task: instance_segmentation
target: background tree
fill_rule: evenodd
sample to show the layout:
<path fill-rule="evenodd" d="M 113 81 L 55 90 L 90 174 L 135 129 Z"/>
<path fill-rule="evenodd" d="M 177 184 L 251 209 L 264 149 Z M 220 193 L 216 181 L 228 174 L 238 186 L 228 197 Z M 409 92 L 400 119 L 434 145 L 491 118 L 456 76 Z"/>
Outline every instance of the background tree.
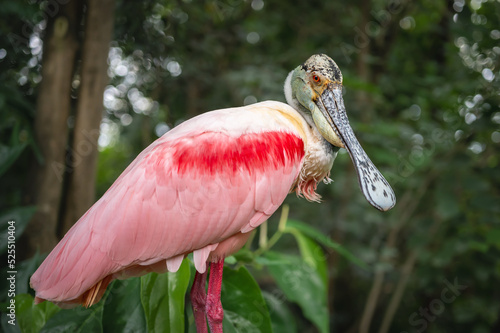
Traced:
<path fill-rule="evenodd" d="M 97 2 L 91 1 L 69 1 L 64 3 L 52 2 L 41 2 L 39 11 L 35 17 L 42 20 L 36 23 L 40 33 L 32 32 L 30 36 L 26 22 L 21 31 L 26 36 L 18 36 L 14 30 L 6 35 L 14 49 L 9 53 L 10 57 L 14 57 L 23 43 L 36 41 L 40 49 L 36 55 L 41 54 L 41 36 L 43 32 L 43 57 L 34 57 L 30 60 L 35 64 L 42 58 L 39 84 L 33 128 L 34 136 L 39 152 L 39 156 L 33 156 L 32 168 L 29 174 L 30 179 L 24 202 L 36 206 L 36 211 L 24 233 L 24 245 L 22 249 L 25 256 L 34 254 L 36 250 L 44 252 L 50 251 L 57 243 L 60 236 L 65 233 L 78 218 L 91 206 L 95 199 L 95 174 L 97 159 L 97 142 L 102 114 L 102 95 L 108 80 L 107 74 L 107 61 L 108 49 L 112 34 L 114 7 L 114 1 Z"/>

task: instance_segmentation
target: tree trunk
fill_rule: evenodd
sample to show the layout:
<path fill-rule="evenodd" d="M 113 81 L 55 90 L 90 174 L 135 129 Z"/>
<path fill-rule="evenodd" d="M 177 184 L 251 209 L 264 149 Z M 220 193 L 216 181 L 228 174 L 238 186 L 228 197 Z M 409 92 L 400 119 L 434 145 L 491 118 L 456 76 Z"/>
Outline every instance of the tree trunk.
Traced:
<path fill-rule="evenodd" d="M 62 214 L 60 231 L 62 236 L 76 222 L 95 201 L 95 183 L 98 152 L 97 143 L 99 136 L 99 128 L 102 117 L 103 107 L 103 92 L 108 81 L 107 70 L 107 59 L 109 51 L 109 47 L 112 37 L 115 0 L 88 0 L 87 5 L 85 31 L 83 44 L 79 92 L 75 116 L 75 123 L 71 151 L 70 173 L 68 175 L 68 184 L 65 195 L 66 200 Z"/>
<path fill-rule="evenodd" d="M 44 158 L 44 164 L 34 163 L 30 185 L 26 197 L 26 203 L 36 205 L 38 209 L 23 235 L 26 245 L 20 256 L 25 258 L 33 255 L 35 251 L 48 252 L 55 246 L 59 238 L 58 231 L 65 233 L 71 226 L 90 206 L 94 202 L 97 153 L 97 142 L 99 135 L 99 127 L 102 117 L 102 98 L 104 89 L 107 83 L 107 57 L 111 40 L 115 5 L 115 0 L 86 0 L 73 0 L 59 7 L 57 15 L 49 20 L 45 40 L 42 67 L 42 80 L 39 91 L 35 124 L 36 139 Z M 75 125 L 73 131 L 69 134 L 68 119 L 72 109 L 71 100 L 72 84 L 78 62 L 80 82 L 75 112 Z M 79 38 L 80 34 L 84 36 L 83 45 L 80 49 Z M 86 17 L 82 26 L 82 15 L 85 11 Z"/>
<path fill-rule="evenodd" d="M 31 175 L 31 179 L 26 198 L 27 203 L 36 205 L 38 209 L 23 235 L 26 245 L 20 253 L 20 257 L 28 257 L 34 254 L 36 250 L 43 252 L 50 251 L 57 242 L 56 230 L 62 193 L 65 168 L 65 152 L 68 138 L 67 123 L 71 105 L 71 87 L 78 46 L 79 9 L 80 5 L 78 1 L 72 1 L 65 5 L 61 5 L 59 13 L 49 20 L 46 37 L 44 41 L 44 49 L 42 67 L 42 81 L 39 88 L 34 129 L 36 139 L 44 160 L 41 166 L 35 159 Z"/>

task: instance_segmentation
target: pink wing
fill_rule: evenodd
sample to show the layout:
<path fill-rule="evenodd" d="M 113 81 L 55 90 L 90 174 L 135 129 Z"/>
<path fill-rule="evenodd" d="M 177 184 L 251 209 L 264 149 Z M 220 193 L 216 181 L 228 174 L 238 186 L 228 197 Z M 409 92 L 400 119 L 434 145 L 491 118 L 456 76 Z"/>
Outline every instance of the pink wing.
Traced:
<path fill-rule="evenodd" d="M 139 155 L 107 191 L 68 232 L 31 278 L 31 285 L 36 290 L 38 299 L 67 303 L 81 302 L 84 293 L 103 280 L 104 284 L 101 294 L 112 279 L 144 274 L 150 271 L 167 271 L 165 260 L 169 259 L 172 266 L 178 266 L 184 255 L 194 251 L 197 270 L 205 270 L 204 265 L 212 244 L 216 244 L 242 232 L 251 231 L 270 216 L 282 203 L 298 176 L 304 156 L 304 144 L 299 135 L 291 130 L 264 129 L 260 132 L 245 130 L 240 133 L 199 129 L 200 116 L 196 122 L 185 122 L 181 130 L 173 130 L 154 142 Z"/>

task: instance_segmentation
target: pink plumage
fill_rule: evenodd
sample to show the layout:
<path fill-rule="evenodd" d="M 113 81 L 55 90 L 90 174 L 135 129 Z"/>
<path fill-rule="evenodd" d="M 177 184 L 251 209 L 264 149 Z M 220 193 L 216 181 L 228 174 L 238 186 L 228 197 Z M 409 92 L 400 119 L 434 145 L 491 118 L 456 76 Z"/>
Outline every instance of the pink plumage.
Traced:
<path fill-rule="evenodd" d="M 193 251 L 196 269 L 203 274 L 206 269 L 206 262 L 219 260 L 240 248 L 246 242 L 249 232 L 266 220 L 278 207 L 296 184 L 305 154 L 305 145 L 300 132 L 282 113 L 276 111 L 277 105 L 289 112 L 296 112 L 283 103 L 262 103 L 259 107 L 214 111 L 185 122 L 154 142 L 135 159 L 110 188 L 69 231 L 31 278 L 31 285 L 36 291 L 37 301 L 49 300 L 64 306 L 81 303 L 88 306 L 98 301 L 112 279 L 143 275 L 151 271 L 163 272 L 177 270 L 184 256 Z M 275 121 L 262 121 L 262 109 L 275 113 Z"/>

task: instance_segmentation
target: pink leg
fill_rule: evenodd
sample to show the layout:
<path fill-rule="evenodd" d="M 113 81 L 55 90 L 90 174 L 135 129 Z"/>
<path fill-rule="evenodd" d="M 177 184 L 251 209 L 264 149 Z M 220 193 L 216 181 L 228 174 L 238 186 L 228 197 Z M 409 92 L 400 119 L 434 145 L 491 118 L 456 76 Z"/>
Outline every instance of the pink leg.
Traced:
<path fill-rule="evenodd" d="M 220 298 L 221 294 L 221 285 L 222 281 L 224 260 L 217 262 L 211 263 L 210 268 L 211 266 L 210 272 L 208 290 L 206 302 L 206 307 L 207 317 L 211 333 L 223 333 L 222 323 L 223 319 L 223 310 Z"/>
<path fill-rule="evenodd" d="M 207 296 L 205 288 L 206 282 L 207 272 L 201 274 L 196 272 L 193 284 L 190 295 L 196 327 L 197 327 L 197 333 L 208 333 L 206 318 L 205 316 L 206 312 L 206 300 Z"/>

